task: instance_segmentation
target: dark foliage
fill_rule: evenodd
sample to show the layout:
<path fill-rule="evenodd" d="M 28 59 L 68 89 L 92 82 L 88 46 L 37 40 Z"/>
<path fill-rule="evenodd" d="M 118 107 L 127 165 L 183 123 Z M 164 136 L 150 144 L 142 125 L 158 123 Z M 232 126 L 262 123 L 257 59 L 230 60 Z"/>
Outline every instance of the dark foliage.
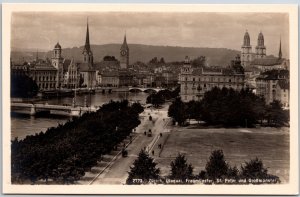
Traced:
<path fill-rule="evenodd" d="M 25 75 L 11 75 L 11 97 L 15 97 L 28 98 L 33 97 L 37 95 L 39 89 L 35 81 L 34 81 L 29 77 Z"/>
<path fill-rule="evenodd" d="M 263 162 L 257 158 L 245 163 L 244 167 L 242 164 L 240 171 L 236 166 L 232 167 L 226 162 L 224 155 L 222 150 L 216 150 L 212 152 L 212 153 L 206 165 L 205 171 L 202 170 L 198 175 L 199 179 L 208 179 L 213 180 L 214 183 L 221 183 L 219 184 L 225 183 L 224 180 L 227 179 L 231 179 L 236 180 L 237 184 L 239 180 L 246 180 L 239 183 L 242 184 L 249 184 L 251 179 L 253 180 L 258 179 L 263 180 L 273 179 L 273 182 L 268 183 L 279 183 L 280 181 L 279 177 L 269 174 L 268 173 L 267 169 L 263 166 Z M 255 183 L 260 185 L 262 183 Z M 267 183 L 269 182 L 264 182 Z"/>
<path fill-rule="evenodd" d="M 179 125 L 183 125 L 188 116 L 186 112 L 186 107 L 185 103 L 182 102 L 180 98 L 176 98 L 174 102 L 169 106 L 168 112 L 168 116 L 173 118 L 174 121 L 178 122 Z"/>
<path fill-rule="evenodd" d="M 131 133 L 132 129 L 139 125 L 138 113 L 141 112 L 141 108 L 136 104 L 130 107 L 127 100 L 119 102 L 112 102 L 105 104 L 96 112 L 87 113 L 78 118 L 74 118 L 66 123 L 55 128 L 49 128 L 45 133 L 41 132 L 33 136 L 28 136 L 22 140 L 15 139 L 11 144 L 11 163 L 12 181 L 16 182 L 30 179 L 33 183 L 40 179 L 48 180 L 49 178 L 65 184 L 72 183 L 84 175 L 85 171 L 89 170 L 100 160 L 102 155 L 109 153 L 115 146 L 121 142 Z"/>
<path fill-rule="evenodd" d="M 208 178 L 214 180 L 223 178 L 223 179 L 227 177 L 229 166 L 225 160 L 224 155 L 222 150 L 216 150 L 214 151 L 213 151 L 205 167 L 207 175 Z"/>
<path fill-rule="evenodd" d="M 165 103 L 166 100 L 169 100 L 178 97 L 179 95 L 180 88 L 178 86 L 176 89 L 172 91 L 167 89 L 165 90 L 160 90 L 159 92 L 149 95 L 146 100 L 146 103 L 150 103 L 157 107 Z"/>
<path fill-rule="evenodd" d="M 106 61 L 116 61 L 118 60 L 114 57 L 116 56 L 104 56 L 103 60 Z"/>
<path fill-rule="evenodd" d="M 186 181 L 186 179 L 192 179 L 193 177 L 193 168 L 191 164 L 187 164 L 187 161 L 184 155 L 180 154 L 179 153 L 175 160 L 171 162 L 170 167 L 171 165 L 171 170 L 170 179 L 181 180 L 181 183 L 185 183 Z"/>
<path fill-rule="evenodd" d="M 284 126 L 289 120 L 289 111 L 286 111 L 282 109 L 282 105 L 280 102 L 280 101 L 275 100 L 266 107 L 266 116 L 265 114 L 268 124 L 268 125 L 277 127 L 280 126 Z"/>
<path fill-rule="evenodd" d="M 196 68 L 197 67 L 204 67 L 206 62 L 206 57 L 205 56 L 201 56 L 199 57 L 198 57 L 194 59 L 191 61 L 191 65 Z"/>
<path fill-rule="evenodd" d="M 202 120 L 211 125 L 222 125 L 226 127 L 233 127 L 237 126 L 246 127 L 254 127 L 258 123 L 263 123 L 266 119 L 269 126 L 274 126 L 276 127 L 285 126 L 289 120 L 289 112 L 282 109 L 282 105 L 279 101 L 275 101 L 266 106 L 264 98 L 259 97 L 254 94 L 248 89 L 243 89 L 240 91 L 236 91 L 232 89 L 223 88 L 221 89 L 215 87 L 210 91 L 206 92 L 203 99 L 200 102 L 196 101 L 191 101 L 187 103 L 177 100 L 170 105 L 169 110 L 169 116 L 172 117 L 174 121 L 179 122 L 180 126 L 187 119 L 191 119 Z"/>
<path fill-rule="evenodd" d="M 160 176 L 159 177 L 160 169 L 156 167 L 157 164 L 152 160 L 154 159 L 150 157 L 148 153 L 147 153 L 143 150 L 141 150 L 138 157 L 134 162 L 132 167 L 130 167 L 130 172 L 128 173 L 129 175 L 126 181 L 126 184 L 148 184 L 150 179 L 155 180 L 159 180 Z M 136 181 L 134 180 L 140 179 L 140 181 Z"/>

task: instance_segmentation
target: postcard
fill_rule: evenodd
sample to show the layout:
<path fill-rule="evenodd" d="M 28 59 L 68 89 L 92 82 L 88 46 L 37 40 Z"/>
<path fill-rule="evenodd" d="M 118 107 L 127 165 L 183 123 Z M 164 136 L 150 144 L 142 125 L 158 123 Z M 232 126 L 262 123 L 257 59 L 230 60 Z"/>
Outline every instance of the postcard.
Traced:
<path fill-rule="evenodd" d="M 214 5 L 200 4 L 68 4 L 4 4 L 2 20 L 3 60 L 2 64 L 3 154 L 3 192 L 9 194 L 230 194 L 234 195 L 253 194 L 298 194 L 299 175 L 298 138 L 298 5 L 284 4 Z"/>

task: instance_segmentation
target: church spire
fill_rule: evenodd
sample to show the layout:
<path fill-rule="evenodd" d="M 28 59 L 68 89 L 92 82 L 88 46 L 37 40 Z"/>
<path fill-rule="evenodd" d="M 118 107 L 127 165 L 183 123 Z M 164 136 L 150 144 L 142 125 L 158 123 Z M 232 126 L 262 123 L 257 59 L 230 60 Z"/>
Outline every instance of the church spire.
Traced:
<path fill-rule="evenodd" d="M 281 44 L 281 39 L 280 37 L 280 42 L 279 51 L 278 58 L 281 59 L 282 57 Z"/>
<path fill-rule="evenodd" d="M 126 33 L 125 31 L 123 43 L 121 47 L 121 50 L 128 50 L 129 48 L 127 44 Z"/>
<path fill-rule="evenodd" d="M 89 32 L 89 27 L 88 20 L 87 18 L 87 23 L 86 38 L 85 45 L 84 49 L 89 52 L 90 51 L 90 47 Z"/>

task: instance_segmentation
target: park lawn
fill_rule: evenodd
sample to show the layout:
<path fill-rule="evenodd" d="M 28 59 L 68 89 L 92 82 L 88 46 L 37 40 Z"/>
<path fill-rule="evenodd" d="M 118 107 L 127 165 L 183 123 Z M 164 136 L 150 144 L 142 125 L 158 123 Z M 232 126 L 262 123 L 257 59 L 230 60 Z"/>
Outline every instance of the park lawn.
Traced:
<path fill-rule="evenodd" d="M 268 173 L 278 176 L 283 183 L 288 182 L 289 178 L 289 128 L 265 128 L 245 129 L 241 128 L 227 129 L 223 128 L 219 129 L 195 129 L 176 127 L 174 127 L 164 145 L 164 148 L 161 153 L 160 157 L 156 157 L 155 160 L 160 168 L 163 176 L 168 175 L 170 171 L 170 162 L 175 159 L 178 153 L 183 153 L 194 167 L 194 174 L 198 174 L 202 170 L 204 170 L 210 155 L 213 150 L 222 149 L 224 153 L 226 161 L 232 166 L 236 166 L 240 169 L 241 164 L 257 157 L 262 160 L 265 167 L 268 167 Z"/>

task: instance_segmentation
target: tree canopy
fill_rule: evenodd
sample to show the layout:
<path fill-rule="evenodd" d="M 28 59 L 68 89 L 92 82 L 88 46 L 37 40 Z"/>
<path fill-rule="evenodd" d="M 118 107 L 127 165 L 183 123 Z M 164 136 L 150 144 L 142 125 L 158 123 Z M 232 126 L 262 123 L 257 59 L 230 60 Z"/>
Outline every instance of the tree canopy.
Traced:
<path fill-rule="evenodd" d="M 33 97 L 37 95 L 39 89 L 35 81 L 31 78 L 25 75 L 11 75 L 11 97 L 15 97 L 28 98 Z"/>
<path fill-rule="evenodd" d="M 157 164 L 152 160 L 154 159 L 150 157 L 148 153 L 147 153 L 143 150 L 141 150 L 139 154 L 137 159 L 134 162 L 132 167 L 130 167 L 130 171 L 128 177 L 126 181 L 127 184 L 148 184 L 150 179 L 154 180 L 158 180 L 159 178 L 160 169 L 156 167 Z M 136 180 L 141 180 L 139 181 L 134 181 Z"/>
<path fill-rule="evenodd" d="M 170 178 L 172 179 L 181 180 L 183 184 L 184 183 L 186 182 L 186 179 L 192 179 L 193 177 L 193 168 L 191 164 L 188 164 L 186 159 L 184 155 L 180 154 L 179 153 L 175 160 L 171 162 L 170 167 L 171 165 L 171 171 Z"/>
<path fill-rule="evenodd" d="M 84 114 L 78 118 L 74 118 L 62 125 L 56 127 L 48 128 L 46 132 L 41 132 L 38 134 L 28 136 L 22 140 L 14 139 L 11 144 L 11 164 L 12 182 L 21 182 L 29 179 L 34 183 L 38 180 L 43 179 L 47 181 L 49 178 L 65 184 L 72 183 L 81 177 L 95 165 L 101 159 L 103 155 L 107 154 L 126 138 L 131 133 L 132 129 L 139 125 L 140 121 L 137 114 L 141 112 L 141 108 L 136 104 L 132 106 L 128 106 L 128 101 L 123 101 L 111 102 L 102 106 L 98 111 Z"/>

